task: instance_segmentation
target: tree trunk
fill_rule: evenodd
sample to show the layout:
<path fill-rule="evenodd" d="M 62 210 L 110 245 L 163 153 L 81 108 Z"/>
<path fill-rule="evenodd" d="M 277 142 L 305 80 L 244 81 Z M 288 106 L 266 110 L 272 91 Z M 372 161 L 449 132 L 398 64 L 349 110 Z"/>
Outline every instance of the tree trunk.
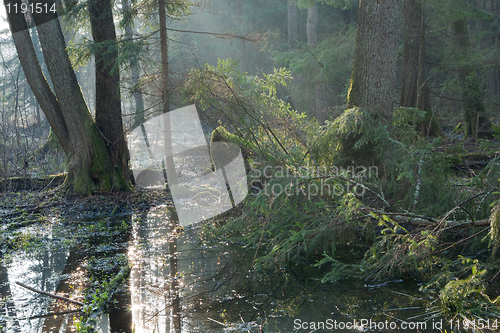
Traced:
<path fill-rule="evenodd" d="M 401 82 L 401 93 L 400 106 L 405 107 L 415 107 L 417 99 L 417 89 L 418 69 L 420 46 L 421 26 L 422 4 L 414 0 L 404 0 L 403 5 L 403 52 L 402 59 Z"/>
<path fill-rule="evenodd" d="M 173 157 L 171 129 L 170 118 L 168 114 L 170 110 L 169 87 L 169 70 L 168 49 L 167 36 L 165 0 L 159 0 L 159 10 L 160 32 L 161 64 L 162 64 L 161 75 L 161 102 L 163 114 L 164 136 L 165 162 L 166 170 L 163 170 L 167 177 L 167 184 L 170 189 L 178 184 Z"/>
<path fill-rule="evenodd" d="M 298 34 L 297 15 L 297 3 L 292 0 L 287 0 L 287 36 L 288 46 L 289 50 L 294 49 L 297 45 Z"/>
<path fill-rule="evenodd" d="M 320 71 L 317 67 L 313 72 L 314 80 L 315 102 L 315 109 L 318 122 L 322 126 L 327 118 L 328 105 L 326 98 L 326 90 L 323 78 Z M 318 8 L 316 2 L 314 4 L 308 7 L 308 13 L 306 29 L 307 36 L 308 46 L 312 49 L 316 48 L 318 41 L 317 29 L 318 21 Z"/>
<path fill-rule="evenodd" d="M 111 0 L 94 0 L 88 4 L 92 34 L 94 42 L 100 44 L 95 55 L 95 76 L 96 92 L 95 121 L 104 138 L 107 149 L 110 155 L 113 166 L 113 179 L 119 190 L 128 190 L 130 185 L 129 181 L 130 177 L 129 170 L 129 153 L 123 127 L 120 96 L 119 69 L 116 64 L 118 56 L 118 52 L 116 42 L 116 35 L 112 12 Z"/>
<path fill-rule="evenodd" d="M 392 114 L 395 96 L 394 91 L 396 79 L 396 48 L 399 23 L 402 14 L 399 0 L 360 0 L 354 56 L 353 67 L 347 101 L 349 107 L 357 106 L 379 114 L 384 117 L 389 125 L 392 123 Z"/>
<path fill-rule="evenodd" d="M 481 137 L 487 136 L 491 131 L 491 127 L 489 119 L 485 115 L 485 108 L 483 103 L 484 93 L 482 87 L 475 69 L 468 63 L 468 59 L 470 50 L 470 44 L 467 26 L 465 18 L 462 18 L 454 22 L 453 26 L 458 52 L 458 77 L 460 84 L 461 95 L 463 102 L 463 110 L 465 125 L 465 135 L 470 136 L 475 135 Z"/>
<path fill-rule="evenodd" d="M 29 83 L 50 124 L 67 155 L 68 165 L 68 173 L 64 184 L 72 186 L 74 191 L 81 194 L 89 195 L 95 190 L 110 190 L 114 188 L 124 189 L 120 186 L 115 186 L 116 180 L 113 176 L 113 164 L 104 143 L 102 136 L 93 119 L 85 102 L 69 59 L 59 21 L 56 15 L 50 12 L 46 14 L 33 14 L 34 19 L 37 26 L 38 34 L 45 61 L 53 86 L 55 94 L 51 90 L 41 71 L 27 28 L 26 22 L 23 15 L 12 13 L 8 15 L 9 22 L 20 60 Z M 7 0 L 4 5 L 17 3 L 20 7 L 21 0 Z M 54 2 L 50 1 L 47 4 L 49 9 Z"/>
<path fill-rule="evenodd" d="M 41 108 L 54 131 L 65 153 L 69 155 L 69 136 L 67 128 L 62 115 L 62 111 L 56 97 L 53 93 L 42 71 L 29 33 L 27 24 L 22 15 L 7 12 L 8 19 L 13 39 L 18 55 L 19 59 L 27 80 Z M 17 0 L 5 1 L 5 5 L 9 4 L 14 5 L 16 2 L 19 6 L 21 1 Z"/>
<path fill-rule="evenodd" d="M 438 124 L 437 120 L 432 111 L 430 100 L 429 88 L 427 84 L 426 59 L 425 34 L 424 12 L 422 10 L 421 21 L 420 48 L 418 64 L 417 91 L 417 96 L 416 107 L 426 113 L 423 120 L 417 123 L 417 130 L 421 135 L 430 136 L 444 136 Z"/>
<path fill-rule="evenodd" d="M 247 47 L 246 43 L 244 39 L 239 39 L 238 43 L 239 43 L 240 62 L 239 64 L 242 72 L 247 72 L 248 70 L 248 56 Z M 238 0 L 237 3 L 237 14 L 238 20 L 243 20 L 243 0 Z"/>
<path fill-rule="evenodd" d="M 144 113 L 144 102 L 143 95 L 141 91 L 138 86 L 139 79 L 140 75 L 139 64 L 140 60 L 133 56 L 131 58 L 131 77 L 132 81 L 133 95 L 135 103 L 135 108 L 134 123 L 129 130 L 131 131 L 141 124 L 143 124 L 145 120 Z M 124 27 L 125 31 L 125 36 L 127 41 L 131 42 L 134 34 L 131 24 L 127 22 Z M 130 7 L 129 0 L 122 0 L 122 5 L 123 15 L 129 15 Z"/>
<path fill-rule="evenodd" d="M 442 134 L 437 123 L 437 119 L 433 115 L 430 102 L 428 86 L 426 82 L 426 63 L 425 32 L 424 15 L 422 3 L 415 0 L 404 0 L 403 5 L 403 54 L 401 76 L 401 93 L 400 106 L 405 107 L 418 108 L 426 112 L 423 120 L 416 124 L 417 130 L 423 135 L 427 135 L 434 136 Z"/>

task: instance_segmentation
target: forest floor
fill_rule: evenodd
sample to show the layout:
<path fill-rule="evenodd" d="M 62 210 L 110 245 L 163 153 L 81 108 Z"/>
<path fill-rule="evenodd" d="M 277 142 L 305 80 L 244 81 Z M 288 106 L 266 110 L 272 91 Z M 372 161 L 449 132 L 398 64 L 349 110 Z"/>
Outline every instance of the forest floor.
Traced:
<path fill-rule="evenodd" d="M 162 189 L 136 189 L 130 192 L 104 192 L 85 197 L 78 195 L 68 195 L 66 190 L 60 186 L 56 188 L 42 191 L 25 191 L 0 193 L 0 258 L 6 253 L 13 249 L 23 247 L 23 243 L 11 234 L 20 228 L 39 223 L 45 223 L 50 221 L 52 217 L 63 217 L 67 220 L 76 219 L 92 219 L 110 217 L 118 217 L 128 215 L 138 211 L 145 211 L 160 205 L 173 205 L 171 195 Z"/>

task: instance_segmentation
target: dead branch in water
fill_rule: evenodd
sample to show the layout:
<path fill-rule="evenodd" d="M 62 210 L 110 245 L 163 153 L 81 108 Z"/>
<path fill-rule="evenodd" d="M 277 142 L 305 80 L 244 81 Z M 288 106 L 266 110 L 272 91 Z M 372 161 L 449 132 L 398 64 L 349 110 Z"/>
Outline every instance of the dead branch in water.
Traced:
<path fill-rule="evenodd" d="M 85 304 L 68 298 L 61 296 L 56 295 L 42 291 L 41 291 L 25 285 L 19 282 L 16 282 L 16 284 L 31 291 L 41 294 L 60 300 L 72 303 L 80 306 L 84 306 Z"/>

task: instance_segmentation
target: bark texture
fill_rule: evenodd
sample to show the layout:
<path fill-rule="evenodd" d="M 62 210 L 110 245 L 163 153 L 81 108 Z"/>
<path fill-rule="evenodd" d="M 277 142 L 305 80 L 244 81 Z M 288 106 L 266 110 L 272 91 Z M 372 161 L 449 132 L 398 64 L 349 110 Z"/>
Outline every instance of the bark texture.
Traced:
<path fill-rule="evenodd" d="M 395 95 L 394 91 L 396 79 L 396 51 L 397 37 L 401 15 L 401 3 L 397 0 L 360 0 L 353 67 L 347 102 L 349 107 L 357 106 L 382 115 L 391 125 Z"/>
<path fill-rule="evenodd" d="M 418 69 L 420 46 L 421 25 L 422 5 L 415 0 L 403 0 L 403 52 L 402 59 L 401 82 L 401 93 L 400 106 L 407 107 L 415 107 L 417 99 L 417 90 Z"/>
<path fill-rule="evenodd" d="M 47 68 L 50 75 L 54 90 L 63 112 L 64 121 L 70 134 L 69 139 L 70 150 L 68 156 L 68 174 L 66 184 L 74 186 L 74 192 L 90 195 L 96 189 L 108 190 L 112 188 L 110 176 L 111 164 L 104 143 L 86 104 L 76 77 L 70 62 L 66 48 L 65 42 L 58 18 L 54 18 L 43 24 L 39 24 L 37 15 L 33 15 L 37 26 L 39 38 Z"/>
<path fill-rule="evenodd" d="M 68 167 L 68 173 L 64 184 L 72 186 L 74 191 L 81 194 L 88 195 L 95 190 L 112 190 L 114 186 L 111 158 L 107 151 L 103 138 L 92 117 L 84 99 L 69 59 L 63 34 L 57 16 L 52 13 L 41 15 L 34 14 L 33 18 L 37 26 L 38 34 L 44 58 L 53 87 L 52 91 L 43 75 L 29 35 L 25 28 L 26 24 L 22 15 L 9 15 L 8 19 L 14 36 L 17 51 L 30 85 L 46 116 L 53 130 L 67 155 Z M 49 9 L 53 2 L 48 0 Z M 16 1 L 20 4 L 20 0 L 9 0 Z"/>
<path fill-rule="evenodd" d="M 90 17 L 91 29 L 94 42 L 99 44 L 98 51 L 95 55 L 95 74 L 96 94 L 95 121 L 105 140 L 106 147 L 110 155 L 113 166 L 113 183 L 121 190 L 127 190 L 129 186 L 129 154 L 123 127 L 120 94 L 119 72 L 116 63 L 118 56 L 118 49 L 116 43 L 116 35 L 112 12 L 111 0 L 94 0 L 89 2 L 88 6 Z"/>

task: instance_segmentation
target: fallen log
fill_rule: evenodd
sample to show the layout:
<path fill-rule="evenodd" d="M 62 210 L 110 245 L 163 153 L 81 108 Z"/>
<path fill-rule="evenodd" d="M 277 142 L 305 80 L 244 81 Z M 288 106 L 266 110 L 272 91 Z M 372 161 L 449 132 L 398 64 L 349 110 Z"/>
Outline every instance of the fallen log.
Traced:
<path fill-rule="evenodd" d="M 472 221 L 465 220 L 457 221 L 440 221 L 432 218 L 419 216 L 411 214 L 405 214 L 385 212 L 374 209 L 367 207 L 360 209 L 366 213 L 374 213 L 380 215 L 385 215 L 391 218 L 395 222 L 402 224 L 406 223 L 417 226 L 436 226 L 441 223 L 445 226 L 450 227 L 482 227 L 491 225 L 489 219 L 483 219 Z"/>
<path fill-rule="evenodd" d="M 401 223 L 408 223 L 412 225 L 429 226 L 434 226 L 438 225 L 441 221 L 432 221 L 427 219 L 415 217 L 410 217 L 397 215 L 393 215 L 391 218 L 396 222 Z M 445 226 L 450 227 L 468 227 L 472 226 L 476 227 L 489 226 L 489 219 L 480 219 L 482 220 L 468 221 L 444 221 L 442 222 Z"/>
<path fill-rule="evenodd" d="M 0 179 L 0 191 L 15 192 L 25 190 L 41 190 L 47 188 L 53 188 L 63 184 L 66 177 L 65 173 L 53 175 L 41 178 L 19 177 L 13 177 L 2 179 Z"/>

